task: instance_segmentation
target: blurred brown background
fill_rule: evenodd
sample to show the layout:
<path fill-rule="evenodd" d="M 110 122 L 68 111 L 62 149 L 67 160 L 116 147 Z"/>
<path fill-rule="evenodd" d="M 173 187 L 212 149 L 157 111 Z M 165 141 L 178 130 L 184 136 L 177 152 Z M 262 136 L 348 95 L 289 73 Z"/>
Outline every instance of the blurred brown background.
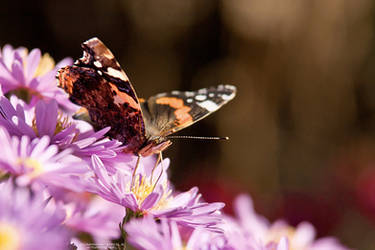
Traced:
<path fill-rule="evenodd" d="M 157 93 L 176 89 L 192 90 L 222 83 L 235 84 L 239 89 L 235 99 L 212 116 L 180 132 L 181 135 L 230 136 L 230 141 L 220 142 L 178 140 L 163 156 L 172 158 L 171 173 L 176 188 L 185 189 L 198 184 L 208 201 L 224 201 L 228 204 L 226 212 L 230 212 L 232 199 L 238 192 L 248 192 L 253 196 L 257 210 L 271 219 L 284 218 L 294 225 L 303 220 L 311 221 L 317 228 L 319 236 L 335 235 L 351 248 L 372 249 L 375 243 L 375 42 L 373 37 L 375 20 L 374 2 L 370 0 L 204 0 L 187 0 L 79 1 L 68 0 L 64 1 L 3 1 L 0 13 L 0 46 L 8 43 L 14 46 L 38 47 L 58 60 L 68 56 L 76 58 L 81 56 L 80 43 L 96 35 L 103 40 L 116 56 L 131 79 L 139 96 L 146 97 Z"/>

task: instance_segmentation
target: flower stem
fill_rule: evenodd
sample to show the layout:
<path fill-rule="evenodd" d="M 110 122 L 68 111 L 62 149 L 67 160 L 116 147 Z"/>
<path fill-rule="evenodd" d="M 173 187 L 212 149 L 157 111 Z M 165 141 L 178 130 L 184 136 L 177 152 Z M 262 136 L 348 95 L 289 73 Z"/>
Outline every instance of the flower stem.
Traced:
<path fill-rule="evenodd" d="M 119 224 L 121 232 L 121 236 L 123 244 L 123 250 L 127 249 L 126 248 L 127 233 L 126 232 L 124 228 L 124 225 L 129 222 L 132 218 L 136 217 L 136 213 L 134 213 L 131 209 L 127 208 L 125 210 L 125 216 L 123 218 L 122 222 Z"/>

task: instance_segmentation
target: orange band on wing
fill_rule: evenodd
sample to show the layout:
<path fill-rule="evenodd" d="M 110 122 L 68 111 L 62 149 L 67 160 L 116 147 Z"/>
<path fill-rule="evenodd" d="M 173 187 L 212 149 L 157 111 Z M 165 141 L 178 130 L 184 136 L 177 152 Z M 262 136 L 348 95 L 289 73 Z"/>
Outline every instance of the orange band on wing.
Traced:
<path fill-rule="evenodd" d="M 157 105 L 158 104 L 167 105 L 175 109 L 176 109 L 174 113 L 176 117 L 178 124 L 182 124 L 189 123 L 193 122 L 192 116 L 188 112 L 192 109 L 188 106 L 185 106 L 183 100 L 178 98 L 172 97 L 162 97 L 156 100 Z"/>
<path fill-rule="evenodd" d="M 132 97 L 125 93 L 118 90 L 118 88 L 113 84 L 109 82 L 109 84 L 111 87 L 112 91 L 113 91 L 117 94 L 115 95 L 114 96 L 114 103 L 119 106 L 124 103 L 128 103 L 130 107 L 131 107 L 137 110 L 140 110 L 140 105 L 137 103 L 135 101 Z"/>

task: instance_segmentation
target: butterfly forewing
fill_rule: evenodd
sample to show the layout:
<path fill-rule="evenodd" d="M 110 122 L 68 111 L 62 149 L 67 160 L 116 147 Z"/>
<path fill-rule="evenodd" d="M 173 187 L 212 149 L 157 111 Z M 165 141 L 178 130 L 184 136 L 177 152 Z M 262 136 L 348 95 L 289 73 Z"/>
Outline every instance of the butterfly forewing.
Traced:
<path fill-rule="evenodd" d="M 98 38 L 93 38 L 81 44 L 84 51 L 83 57 L 77 60 L 73 66 L 69 66 L 60 70 L 58 76 L 60 85 L 70 94 L 70 98 L 73 102 L 86 108 L 96 129 L 100 129 L 108 126 L 112 127 L 108 134 L 111 137 L 117 139 L 129 146 L 128 150 L 134 152 L 145 142 L 145 130 L 141 108 L 136 94 L 128 78 L 111 52 Z"/>
<path fill-rule="evenodd" d="M 136 109 L 140 109 L 140 105 L 135 91 L 130 82 L 125 72 L 124 72 L 112 53 L 98 38 L 93 38 L 81 44 L 84 51 L 83 57 L 79 59 L 75 62 L 76 65 L 84 67 L 89 67 L 97 70 L 98 74 L 99 74 L 109 82 L 115 86 L 121 93 L 125 93 L 127 95 L 122 95 L 132 107 Z"/>

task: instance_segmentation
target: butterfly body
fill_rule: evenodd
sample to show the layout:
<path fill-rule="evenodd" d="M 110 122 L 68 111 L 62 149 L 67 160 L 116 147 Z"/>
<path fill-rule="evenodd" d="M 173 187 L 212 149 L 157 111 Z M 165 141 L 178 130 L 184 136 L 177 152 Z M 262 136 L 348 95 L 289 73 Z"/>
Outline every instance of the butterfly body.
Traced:
<path fill-rule="evenodd" d="M 122 142 L 127 146 L 125 151 L 134 153 L 143 156 L 159 153 L 171 145 L 168 135 L 176 132 L 211 114 L 234 97 L 237 89 L 230 85 L 221 85 L 196 91 L 173 91 L 169 93 L 162 93 L 151 97 L 145 101 L 140 101 L 128 78 L 111 52 L 99 39 L 93 38 L 81 44 L 84 52 L 82 59 L 78 59 L 73 66 L 68 66 L 59 70 L 58 78 L 59 84 L 70 96 L 71 101 L 87 109 L 93 125 L 96 130 L 110 126 L 111 128 L 107 135 Z"/>

